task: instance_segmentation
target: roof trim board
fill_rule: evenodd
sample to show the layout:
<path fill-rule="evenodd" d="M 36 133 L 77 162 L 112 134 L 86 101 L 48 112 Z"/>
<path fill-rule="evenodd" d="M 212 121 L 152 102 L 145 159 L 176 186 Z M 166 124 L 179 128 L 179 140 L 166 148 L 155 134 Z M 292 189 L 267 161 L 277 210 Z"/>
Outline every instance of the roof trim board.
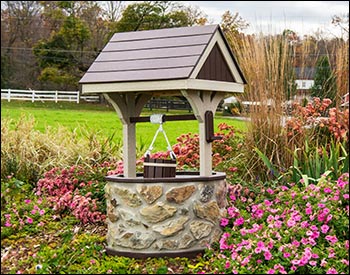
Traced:
<path fill-rule="evenodd" d="M 198 79 L 177 79 L 179 80 L 149 81 L 123 82 L 99 83 L 91 83 L 82 85 L 82 93 L 85 94 L 106 93 L 115 92 L 138 92 L 153 91 L 151 92 L 182 90 L 203 90 L 214 91 L 229 92 L 244 93 L 244 87 L 241 83 L 225 82 L 208 80 Z"/>

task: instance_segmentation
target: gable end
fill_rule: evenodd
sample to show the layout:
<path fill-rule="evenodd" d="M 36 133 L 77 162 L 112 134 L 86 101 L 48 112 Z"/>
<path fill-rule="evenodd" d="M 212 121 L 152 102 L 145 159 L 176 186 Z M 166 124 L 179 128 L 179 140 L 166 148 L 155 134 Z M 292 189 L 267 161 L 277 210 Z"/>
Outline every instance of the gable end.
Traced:
<path fill-rule="evenodd" d="M 232 74 L 231 73 L 227 63 L 217 43 L 215 43 L 215 44 L 198 74 L 197 79 L 212 80 L 228 82 L 236 82 Z"/>

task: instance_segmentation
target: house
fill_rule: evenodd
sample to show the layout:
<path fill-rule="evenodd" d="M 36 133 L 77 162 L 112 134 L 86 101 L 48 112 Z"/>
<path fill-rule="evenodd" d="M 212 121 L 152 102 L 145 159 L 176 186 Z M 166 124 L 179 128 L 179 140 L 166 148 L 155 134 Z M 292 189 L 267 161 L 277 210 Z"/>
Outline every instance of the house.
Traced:
<path fill-rule="evenodd" d="M 296 86 L 296 93 L 292 99 L 293 100 L 300 101 L 304 99 L 304 98 L 309 99 L 311 99 L 310 92 L 311 87 L 314 85 L 315 68 L 311 67 L 296 67 L 294 68 L 296 80 L 295 79 Z"/>

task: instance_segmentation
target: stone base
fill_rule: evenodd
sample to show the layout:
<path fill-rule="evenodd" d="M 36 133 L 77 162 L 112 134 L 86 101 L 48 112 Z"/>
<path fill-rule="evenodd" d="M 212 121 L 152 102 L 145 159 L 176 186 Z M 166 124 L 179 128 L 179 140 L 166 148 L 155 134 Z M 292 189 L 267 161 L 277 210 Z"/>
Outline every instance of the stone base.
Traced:
<path fill-rule="evenodd" d="M 121 176 L 108 176 L 105 190 L 107 205 L 107 221 L 108 225 L 107 242 L 108 252 L 112 254 L 137 258 L 150 257 L 174 257 L 187 255 L 192 257 L 204 251 L 208 245 L 219 240 L 222 233 L 220 221 L 226 214 L 226 198 L 227 190 L 225 173 L 214 173 L 208 177 L 202 177 L 192 172 L 178 172 L 174 178 L 144 178 L 141 174 L 134 178 L 125 178 Z"/>

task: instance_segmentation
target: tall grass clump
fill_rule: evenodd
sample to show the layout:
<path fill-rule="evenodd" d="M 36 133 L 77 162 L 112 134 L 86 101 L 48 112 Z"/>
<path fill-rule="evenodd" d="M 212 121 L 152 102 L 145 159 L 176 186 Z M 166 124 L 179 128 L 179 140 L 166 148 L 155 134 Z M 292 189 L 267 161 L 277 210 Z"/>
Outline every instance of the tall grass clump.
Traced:
<path fill-rule="evenodd" d="M 301 154 L 307 149 L 314 151 L 327 144 L 335 137 L 331 127 L 341 129 L 348 136 L 348 111 L 339 109 L 339 99 L 349 91 L 349 86 L 344 84 L 349 83 L 348 64 L 348 41 L 341 40 L 327 44 L 323 39 L 319 41 L 308 37 L 301 40 L 294 36 L 292 32 L 286 31 L 281 35 L 268 36 L 258 35 L 246 35 L 227 32 L 226 35 L 241 68 L 248 81 L 241 99 L 250 102 L 248 111 L 245 115 L 249 117 L 251 121 L 246 132 L 244 149 L 249 159 L 246 165 L 248 171 L 244 177 L 247 181 L 264 181 L 279 178 L 291 169 L 295 163 L 295 151 L 301 161 Z M 320 90 L 320 98 L 298 93 L 295 82 L 296 78 L 295 70 L 296 66 L 302 73 L 311 68 L 315 69 L 318 59 L 325 56 L 329 59 L 332 70 L 331 80 L 336 82 L 336 95 L 331 98 L 324 97 L 331 91 Z M 335 119 L 339 124 L 332 125 L 332 113 L 340 114 Z M 330 117 L 329 121 L 321 121 L 322 117 Z M 340 122 L 343 117 L 347 117 L 344 123 Z M 289 127 L 293 125 L 293 130 Z"/>
<path fill-rule="evenodd" d="M 286 99 L 292 92 L 294 83 L 291 57 L 292 48 L 286 36 L 242 36 L 239 43 L 232 43 L 233 50 L 237 55 L 238 61 L 247 79 L 248 84 L 245 89 L 244 100 L 250 101 L 252 104 L 249 109 L 249 115 L 251 120 L 246 137 L 246 148 L 251 157 L 247 165 L 249 168 L 247 175 L 254 179 L 259 171 L 266 171 L 264 164 L 258 154 L 252 154 L 256 148 L 264 155 L 268 157 L 269 161 L 279 167 L 284 167 L 288 160 L 288 155 L 282 152 L 286 152 L 287 140 L 283 132 L 283 122 L 284 110 L 283 106 Z M 269 177 L 270 175 L 264 175 L 260 173 L 259 177 Z M 237 41 L 237 38 L 231 38 L 230 41 Z M 272 170 L 267 173 L 274 173 Z"/>
<path fill-rule="evenodd" d="M 346 94 L 349 93 L 349 41 L 347 41 L 347 43 L 343 41 L 338 41 L 338 42 L 334 51 L 335 53 L 336 59 L 333 72 L 336 78 L 336 85 L 338 93 L 337 95 L 337 99 L 338 107 L 341 102 L 342 97 Z"/>
<path fill-rule="evenodd" d="M 121 156 L 121 144 L 113 141 L 113 137 L 101 138 L 98 133 L 92 132 L 88 132 L 82 128 L 71 130 L 60 126 L 56 128 L 47 127 L 45 132 L 41 132 L 35 129 L 35 120 L 31 117 L 22 116 L 19 120 L 5 119 L 1 119 L 1 179 L 5 180 L 10 177 L 13 177 L 24 182 L 33 183 L 37 182 L 42 175 L 47 171 L 55 167 L 64 167 L 81 164 L 92 166 L 104 162 L 117 162 Z M 14 128 L 10 126 L 14 124 Z"/>

